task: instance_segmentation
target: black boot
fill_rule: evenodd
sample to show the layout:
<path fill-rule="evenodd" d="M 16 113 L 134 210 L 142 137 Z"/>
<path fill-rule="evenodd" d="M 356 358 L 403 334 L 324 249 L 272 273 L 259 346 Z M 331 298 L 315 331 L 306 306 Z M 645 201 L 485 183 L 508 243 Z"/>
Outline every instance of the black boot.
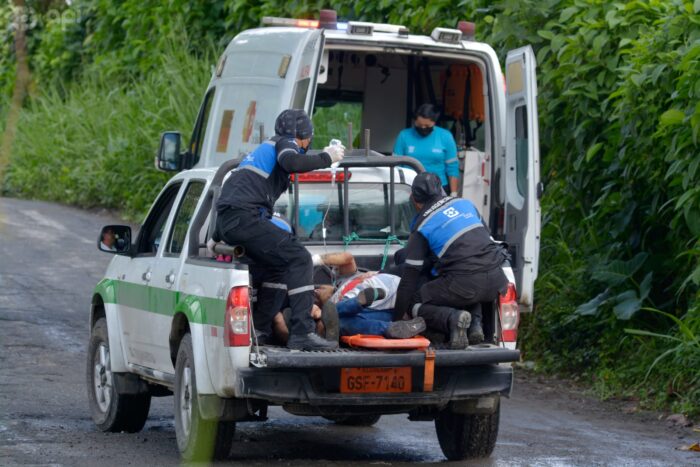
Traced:
<path fill-rule="evenodd" d="M 471 320 L 471 316 L 469 312 L 462 310 L 457 310 L 455 309 L 450 317 L 449 322 L 450 336 L 448 345 L 450 349 L 466 349 L 469 344 L 469 340 L 467 334 Z"/>
<path fill-rule="evenodd" d="M 288 340 L 287 347 L 294 350 L 333 350 L 338 347 L 338 343 L 329 341 L 321 337 L 315 333 L 312 332 L 304 335 L 291 335 Z"/>
<path fill-rule="evenodd" d="M 470 344 L 473 345 L 482 343 L 484 340 L 484 334 L 480 315 L 474 314 L 472 317 L 468 332 L 468 339 Z"/>
<path fill-rule="evenodd" d="M 257 339 L 257 345 L 262 346 L 267 345 L 270 341 L 271 336 L 267 333 L 256 329 L 254 332 Z M 256 344 L 256 340 L 254 337 L 253 342 L 253 344 Z"/>
<path fill-rule="evenodd" d="M 391 322 L 385 334 L 386 337 L 394 339 L 407 339 L 415 336 L 426 330 L 426 324 L 423 318 L 419 317 L 411 320 L 403 320 Z"/>
<path fill-rule="evenodd" d="M 324 325 L 325 331 L 325 339 L 332 342 L 339 342 L 339 316 L 335 304 L 329 301 L 323 305 L 321 319 Z"/>

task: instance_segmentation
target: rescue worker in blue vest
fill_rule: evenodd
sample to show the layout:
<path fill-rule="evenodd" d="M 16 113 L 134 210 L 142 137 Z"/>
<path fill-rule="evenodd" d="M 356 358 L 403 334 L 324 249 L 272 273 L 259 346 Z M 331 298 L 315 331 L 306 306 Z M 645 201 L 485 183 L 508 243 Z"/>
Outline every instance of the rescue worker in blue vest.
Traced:
<path fill-rule="evenodd" d="M 499 294 L 506 291 L 508 281 L 500 266 L 507 257 L 507 251 L 492 239 L 475 206 L 468 200 L 446 196 L 437 175 L 425 172 L 416 176 L 413 182 L 411 198 L 419 212 L 414 220 L 406 249 L 406 258 L 401 281 L 398 288 L 395 309 L 396 317 L 423 317 L 429 329 L 449 335 L 449 347 L 453 349 L 464 349 L 471 343 L 478 344 L 484 340 L 480 303 L 495 300 Z M 427 261 L 432 261 L 437 277 L 416 289 L 421 273 Z"/>
<path fill-rule="evenodd" d="M 286 295 L 292 311 L 290 337 L 286 346 L 293 349 L 312 350 L 334 349 L 338 343 L 327 341 L 315 333 L 315 324 L 311 314 L 314 299 L 313 268 L 311 255 L 292 233 L 280 228 L 271 222 L 274 203 L 288 189 L 290 174 L 299 173 L 330 167 L 332 163 L 341 161 L 344 155 L 344 146 L 340 145 L 326 147 L 319 155 L 307 155 L 313 136 L 313 125 L 304 110 L 289 109 L 282 112 L 277 118 L 275 125 L 275 136 L 264 142 L 244 159 L 224 183 L 216 207 L 218 213 L 216 230 L 220 238 L 230 245 L 239 245 L 244 247 L 247 256 L 255 262 L 257 268 L 265 268 L 265 280 L 259 290 L 254 318 L 258 342 L 264 344 L 272 334 L 272 322 Z"/>

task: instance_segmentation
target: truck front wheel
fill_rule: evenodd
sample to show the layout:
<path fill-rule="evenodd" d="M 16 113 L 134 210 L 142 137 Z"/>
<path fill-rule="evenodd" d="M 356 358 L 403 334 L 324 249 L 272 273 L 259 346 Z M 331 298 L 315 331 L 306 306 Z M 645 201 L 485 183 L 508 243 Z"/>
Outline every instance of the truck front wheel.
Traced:
<path fill-rule="evenodd" d="M 226 459 L 231 451 L 235 429 L 235 422 L 203 419 L 199 410 L 195 372 L 195 365 L 191 337 L 188 332 L 181 340 L 176 358 L 174 399 L 175 403 L 175 429 L 178 448 L 183 458 L 188 461 L 204 461 Z"/>
<path fill-rule="evenodd" d="M 99 430 L 110 432 L 118 432 L 123 431 L 131 433 L 141 431 L 147 419 L 150 407 L 151 397 L 149 393 L 139 394 L 121 394 L 115 385 L 113 376 L 111 371 L 109 343 L 107 329 L 107 324 L 105 318 L 99 318 L 92 329 L 88 346 L 86 375 L 89 404 L 92 417 Z"/>
<path fill-rule="evenodd" d="M 500 403 L 495 412 L 490 414 L 461 414 L 446 410 L 442 411 L 435 420 L 436 431 L 439 443 L 444 454 L 448 459 L 453 461 L 473 458 L 488 457 L 494 450 L 498 434 L 500 414 Z"/>

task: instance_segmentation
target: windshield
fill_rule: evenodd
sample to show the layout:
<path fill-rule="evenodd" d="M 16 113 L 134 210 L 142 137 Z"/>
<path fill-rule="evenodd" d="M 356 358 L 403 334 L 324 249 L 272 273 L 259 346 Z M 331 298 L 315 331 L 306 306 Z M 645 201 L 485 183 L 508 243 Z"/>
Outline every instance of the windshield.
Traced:
<path fill-rule="evenodd" d="M 345 234 L 343 224 L 344 217 L 343 208 L 343 183 L 336 183 L 334 187 L 329 183 L 299 183 L 299 222 L 295 227 L 298 238 L 303 241 L 323 241 L 323 230 L 324 224 L 326 229 L 326 241 L 342 241 Z M 362 239 L 384 239 L 391 234 L 390 183 L 357 183 L 349 182 L 349 234 L 354 233 Z M 416 212 L 410 200 L 410 185 L 395 183 L 394 222 L 395 235 L 401 239 L 407 239 L 410 232 L 410 223 Z M 285 216 L 294 223 L 294 187 L 292 183 L 286 195 L 282 195 L 275 205 L 275 212 Z"/>

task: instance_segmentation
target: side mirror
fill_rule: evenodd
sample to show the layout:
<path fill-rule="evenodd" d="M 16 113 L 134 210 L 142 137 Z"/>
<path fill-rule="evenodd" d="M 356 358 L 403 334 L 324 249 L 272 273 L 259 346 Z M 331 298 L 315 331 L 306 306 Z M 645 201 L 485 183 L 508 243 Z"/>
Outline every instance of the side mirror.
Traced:
<path fill-rule="evenodd" d="M 183 166 L 183 162 L 180 150 L 182 137 L 179 132 L 171 131 L 165 131 L 161 136 L 159 147 L 155 163 L 158 170 L 169 172 L 182 170 Z"/>
<path fill-rule="evenodd" d="M 129 226 L 121 225 L 108 225 L 103 228 L 97 242 L 98 249 L 101 251 L 114 254 L 130 254 L 131 250 L 131 229 Z"/>

